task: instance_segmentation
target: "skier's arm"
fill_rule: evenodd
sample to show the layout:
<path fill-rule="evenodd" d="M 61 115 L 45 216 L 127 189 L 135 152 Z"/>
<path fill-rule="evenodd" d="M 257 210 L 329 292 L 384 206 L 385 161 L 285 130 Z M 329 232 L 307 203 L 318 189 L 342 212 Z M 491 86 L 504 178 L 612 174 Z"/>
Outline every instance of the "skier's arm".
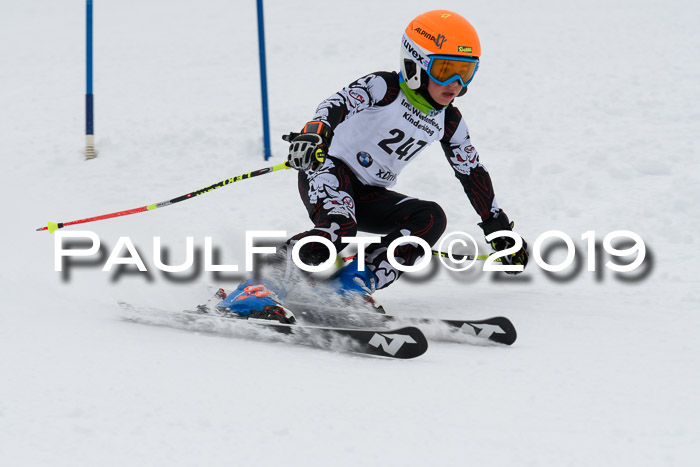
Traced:
<path fill-rule="evenodd" d="M 377 72 L 360 78 L 322 102 L 318 107 L 312 121 L 307 122 L 300 133 L 293 133 L 282 137 L 291 143 L 288 156 L 289 165 L 298 170 L 316 170 L 321 167 L 331 143 L 335 128 L 350 117 L 370 107 L 387 105 L 395 100 L 399 92 L 399 82 L 397 73 L 383 72 Z"/>
<path fill-rule="evenodd" d="M 480 162 L 478 153 L 472 145 L 467 127 L 458 109 L 450 105 L 445 109 L 445 134 L 440 142 L 446 157 L 453 169 L 456 177 L 460 182 L 474 209 L 484 222 L 499 212 L 491 179 L 487 170 Z"/>
<path fill-rule="evenodd" d="M 472 205 L 483 221 L 479 225 L 487 236 L 494 232 L 513 229 L 513 224 L 497 204 L 491 179 L 485 167 L 480 163 L 478 153 L 471 143 L 467 127 L 458 110 L 452 106 L 447 106 L 445 118 L 445 134 L 441 142 L 444 152 Z M 508 265 L 517 265 L 525 267 L 528 262 L 529 254 L 527 250 L 527 244 L 523 238 L 523 247 L 515 253 L 501 257 L 501 263 Z M 496 237 L 489 243 L 495 251 L 502 251 L 514 245 L 514 241 L 509 237 Z M 507 273 L 516 274 L 521 271 Z"/>
<path fill-rule="evenodd" d="M 365 76 L 353 82 L 323 101 L 317 108 L 313 120 L 322 122 L 334 129 L 344 121 L 356 114 L 370 107 L 387 105 L 395 100 L 399 92 L 398 74 L 390 72 L 377 72 Z"/>

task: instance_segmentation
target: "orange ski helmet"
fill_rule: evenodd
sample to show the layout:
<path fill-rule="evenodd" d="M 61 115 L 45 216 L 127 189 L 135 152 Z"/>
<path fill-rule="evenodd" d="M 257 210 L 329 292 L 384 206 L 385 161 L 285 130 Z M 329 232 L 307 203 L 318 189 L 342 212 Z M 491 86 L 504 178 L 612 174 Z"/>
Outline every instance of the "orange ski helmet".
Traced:
<path fill-rule="evenodd" d="M 462 95 L 477 70 L 481 51 L 479 38 L 473 26 L 461 16 L 448 10 L 433 10 L 418 16 L 409 23 L 402 38 L 400 70 L 403 78 L 410 89 L 417 90 L 427 86 L 428 78 L 440 84 L 448 84 L 458 79 L 463 86 Z"/>

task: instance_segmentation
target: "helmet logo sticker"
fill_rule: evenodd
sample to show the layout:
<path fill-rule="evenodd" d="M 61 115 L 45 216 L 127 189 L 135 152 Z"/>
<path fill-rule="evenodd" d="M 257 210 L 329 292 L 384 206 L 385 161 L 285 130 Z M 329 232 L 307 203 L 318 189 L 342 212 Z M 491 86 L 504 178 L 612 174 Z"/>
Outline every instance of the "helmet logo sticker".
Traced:
<path fill-rule="evenodd" d="M 357 158 L 358 162 L 361 166 L 366 168 L 372 165 L 373 161 L 373 159 L 370 154 L 362 151 L 357 153 Z"/>
<path fill-rule="evenodd" d="M 446 36 L 442 34 L 438 34 L 437 37 L 430 33 L 418 27 L 413 30 L 420 35 L 425 37 L 430 40 L 434 42 L 437 47 L 441 49 L 443 44 L 446 40 Z"/>
<path fill-rule="evenodd" d="M 472 51 L 472 47 L 464 46 L 458 46 L 458 52 L 463 53 L 471 53 Z"/>
<path fill-rule="evenodd" d="M 425 58 L 413 47 L 408 38 L 404 37 L 402 42 L 406 51 L 411 54 L 416 61 L 420 62 L 426 70 L 428 66 L 429 60 Z"/>

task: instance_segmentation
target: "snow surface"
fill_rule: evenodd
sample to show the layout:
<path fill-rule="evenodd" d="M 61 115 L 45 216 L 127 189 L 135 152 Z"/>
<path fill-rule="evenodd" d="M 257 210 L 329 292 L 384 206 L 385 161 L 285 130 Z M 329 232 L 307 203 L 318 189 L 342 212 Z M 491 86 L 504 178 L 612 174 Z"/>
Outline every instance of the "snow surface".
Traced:
<path fill-rule="evenodd" d="M 63 274 L 54 271 L 54 236 L 33 230 L 49 221 L 68 221 L 155 203 L 284 160 L 286 146 L 278 135 L 301 127 L 321 100 L 364 73 L 396 69 L 400 34 L 409 20 L 429 7 L 416 0 L 333 2 L 269 1 L 265 4 L 273 161 L 262 162 L 255 1 L 97 0 L 95 8 L 95 75 L 97 160 L 85 162 L 81 155 L 84 127 L 84 1 L 1 2 L 0 124 L 4 229 L 0 334 L 0 463 L 4 466 L 377 465 L 700 466 L 698 310 L 698 208 L 700 204 L 698 2 L 642 0 L 444 2 L 430 5 L 463 13 L 480 32 L 483 62 L 468 94 L 457 102 L 470 126 L 472 138 L 492 176 L 499 201 L 530 245 L 544 232 L 555 229 L 571 235 L 577 246 L 578 267 L 547 275 L 533 260 L 523 276 L 505 277 L 474 270 L 457 275 L 437 266 L 433 274 L 416 274 L 377 294 L 379 300 L 396 314 L 478 318 L 504 314 L 514 321 L 520 337 L 512 348 L 432 342 L 426 355 L 411 361 L 397 361 L 131 323 L 121 319 L 117 301 L 175 310 L 203 302 L 209 286 L 233 287 L 241 275 L 201 273 L 178 280 L 153 268 L 151 238 L 160 236 L 174 263 L 184 260 L 185 237 L 192 236 L 200 249 L 205 236 L 212 236 L 222 263 L 243 265 L 245 230 L 286 230 L 290 235 L 310 226 L 296 193 L 295 174 L 285 171 L 238 183 L 175 206 L 71 229 L 97 232 L 108 254 L 121 235 L 131 237 L 149 267 L 150 274 L 100 272 L 106 257 Z M 396 190 L 439 202 L 450 216 L 447 232 L 463 230 L 480 239 L 477 219 L 437 146 L 432 146 L 403 173 Z M 641 273 L 616 274 L 602 266 L 610 258 L 602 252 L 595 273 L 586 271 L 585 231 L 595 231 L 597 240 L 620 228 L 638 233 L 649 249 Z M 563 249 L 555 250 L 549 261 L 563 260 Z"/>

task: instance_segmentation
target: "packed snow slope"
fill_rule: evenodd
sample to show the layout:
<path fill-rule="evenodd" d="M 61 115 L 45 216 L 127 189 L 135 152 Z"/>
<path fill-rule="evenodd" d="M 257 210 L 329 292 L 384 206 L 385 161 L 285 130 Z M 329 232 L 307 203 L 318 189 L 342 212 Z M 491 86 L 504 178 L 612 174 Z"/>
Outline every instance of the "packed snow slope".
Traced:
<path fill-rule="evenodd" d="M 83 161 L 85 69 L 85 2 L 3 1 L 0 17 L 0 120 L 3 215 L 0 328 L 0 464 L 6 466 L 380 465 L 699 466 L 699 352 L 698 208 L 700 204 L 698 3 L 678 0 L 551 0 L 430 3 L 412 0 L 335 2 L 266 1 L 265 10 L 273 160 L 261 160 L 262 133 L 255 1 L 97 0 L 95 7 L 95 81 L 97 160 Z M 483 162 L 492 175 L 498 199 L 531 247 L 542 234 L 555 229 L 571 237 L 576 247 L 575 262 L 562 272 L 548 273 L 532 259 L 525 273 L 514 278 L 479 270 L 455 274 L 440 265 L 407 277 L 376 296 L 393 313 L 405 316 L 481 317 L 507 315 L 519 330 L 519 340 L 509 348 L 433 342 L 425 355 L 413 361 L 391 361 L 297 346 L 135 324 L 122 319 L 117 301 L 177 311 L 205 301 L 208 286 L 233 288 L 243 273 L 164 274 L 153 266 L 153 237 L 160 237 L 170 265 L 184 261 L 188 235 L 201 253 L 205 237 L 212 237 L 219 264 L 243 264 L 246 230 L 284 230 L 290 235 L 310 227 L 291 170 L 245 180 L 168 208 L 64 229 L 96 233 L 104 252 L 56 273 L 54 235 L 34 231 L 48 222 L 70 221 L 159 202 L 286 159 L 286 147 L 279 135 L 302 127 L 321 100 L 367 72 L 398 69 L 399 41 L 407 22 L 428 8 L 449 8 L 467 17 L 482 37 L 482 65 L 467 95 L 457 100 Z M 438 147 L 433 145 L 403 173 L 395 190 L 441 203 L 450 218 L 447 232 L 464 231 L 481 241 L 478 220 Z M 604 236 L 621 229 L 641 236 L 648 252 L 639 270 L 615 274 L 604 263 L 632 261 L 613 258 L 602 249 Z M 120 237 L 130 237 L 149 271 L 101 272 Z M 548 261 L 556 265 L 567 256 L 563 241 L 550 238 Z M 588 271 L 590 253 L 583 233 L 596 240 L 595 272 Z"/>

